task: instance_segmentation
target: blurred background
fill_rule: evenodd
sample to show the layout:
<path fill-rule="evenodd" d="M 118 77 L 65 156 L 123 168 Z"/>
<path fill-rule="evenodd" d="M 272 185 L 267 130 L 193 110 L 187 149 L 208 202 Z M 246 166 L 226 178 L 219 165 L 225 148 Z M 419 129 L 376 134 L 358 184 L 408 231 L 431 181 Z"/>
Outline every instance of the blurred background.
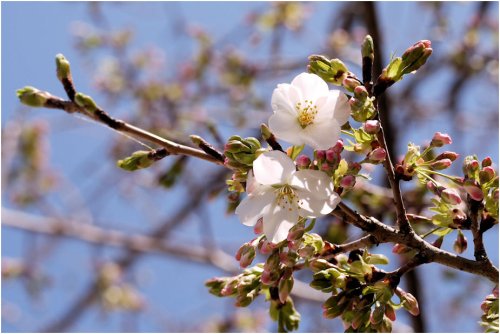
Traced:
<path fill-rule="evenodd" d="M 224 182 L 231 175 L 221 167 L 191 158 L 169 156 L 150 168 L 132 173 L 116 168 L 116 162 L 144 146 L 105 127 L 58 110 L 26 108 L 19 103 L 14 91 L 28 84 L 62 97 L 65 93 L 55 75 L 54 55 L 62 52 L 71 63 L 76 90 L 89 94 L 111 115 L 168 138 L 187 143 L 191 134 L 198 134 L 220 148 L 231 134 L 259 137 L 258 127 L 271 115 L 270 98 L 273 88 L 306 70 L 308 56 L 316 53 L 343 60 L 352 72 L 361 75 L 360 43 L 367 32 L 373 36 L 376 50 L 375 71 L 385 67 L 392 55 L 399 55 L 417 40 L 431 39 L 434 53 L 422 70 L 390 88 L 381 104 L 394 160 L 404 154 L 409 141 L 423 146 L 438 131 L 452 134 L 453 144 L 445 148 L 462 154 L 451 171 L 460 176 L 463 157 L 476 153 L 480 160 L 489 155 L 498 164 L 498 2 L 320 2 L 165 2 L 86 2 L 2 2 L 2 331 L 7 332 L 205 332 L 276 331 L 277 327 L 268 317 L 267 305 L 261 297 L 248 308 L 236 309 L 232 299 L 220 299 L 209 294 L 203 282 L 212 277 L 231 275 L 239 270 L 233 257 L 240 245 L 253 238 L 253 231 L 239 223 Z M 415 318 L 398 311 L 394 331 L 445 332 L 479 331 L 480 303 L 493 287 L 487 280 L 430 263 L 406 275 L 402 285 L 420 299 L 421 316 Z M 381 168 L 370 171 L 375 187 L 360 183 L 349 199 L 360 212 L 392 222 L 392 208 Z M 296 308 L 302 315 L 300 332 L 343 332 L 341 321 L 323 319 L 319 299 L 307 286 L 308 273 L 297 276 L 306 284 L 297 286 Z M 331 217 L 316 224 L 315 231 L 334 243 L 354 240 L 361 232 Z M 408 211 L 425 215 L 429 201 L 415 181 L 405 185 Z M 493 263 L 498 267 L 498 225 L 485 235 L 486 248 Z M 393 260 L 387 269 L 395 268 L 404 260 L 391 254 L 391 245 L 382 245 L 371 251 L 387 254 Z M 446 238 L 443 248 L 451 251 L 456 232 Z M 472 259 L 470 248 L 463 255 Z"/>

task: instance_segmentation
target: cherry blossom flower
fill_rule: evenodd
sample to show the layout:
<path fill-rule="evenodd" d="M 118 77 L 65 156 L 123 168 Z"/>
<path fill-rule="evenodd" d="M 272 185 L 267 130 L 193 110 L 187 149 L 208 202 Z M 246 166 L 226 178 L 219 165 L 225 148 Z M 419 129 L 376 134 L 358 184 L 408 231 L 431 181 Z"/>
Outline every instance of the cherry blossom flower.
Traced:
<path fill-rule="evenodd" d="M 279 84 L 273 93 L 271 103 L 274 114 L 269 118 L 269 127 L 277 137 L 295 145 L 307 144 L 316 149 L 327 149 L 335 145 L 340 135 L 342 125 L 347 122 L 350 113 L 350 109 L 347 98 L 341 91 L 328 89 L 328 85 L 316 74 L 302 73 L 293 79 L 292 84 Z"/>
<path fill-rule="evenodd" d="M 290 228 L 298 222 L 299 217 L 310 218 L 316 218 L 330 213 L 340 201 L 340 197 L 335 193 L 333 182 L 325 173 L 315 170 L 303 170 L 297 171 L 294 163 L 285 153 L 278 151 L 269 151 L 260 155 L 253 163 L 253 171 L 249 172 L 247 183 L 247 196 L 236 209 L 236 213 L 244 225 L 253 226 L 262 218 L 264 234 L 270 242 L 277 243 L 286 239 Z"/>

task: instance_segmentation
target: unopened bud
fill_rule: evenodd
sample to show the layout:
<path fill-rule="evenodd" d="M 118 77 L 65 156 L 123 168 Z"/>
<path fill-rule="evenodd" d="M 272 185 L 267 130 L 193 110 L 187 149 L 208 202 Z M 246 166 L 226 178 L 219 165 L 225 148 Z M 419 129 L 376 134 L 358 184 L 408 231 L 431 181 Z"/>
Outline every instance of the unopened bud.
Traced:
<path fill-rule="evenodd" d="M 254 233 L 258 235 L 262 234 L 263 232 L 263 218 L 259 218 L 254 226 Z"/>
<path fill-rule="evenodd" d="M 435 147 L 441 147 L 452 143 L 452 139 L 451 138 L 448 134 L 444 134 L 440 132 L 436 132 L 433 137 L 431 141 L 430 146 Z"/>
<path fill-rule="evenodd" d="M 348 189 L 353 188 L 356 182 L 356 177 L 353 175 L 347 175 L 343 177 L 340 182 L 340 186 L 345 189 Z"/>
<path fill-rule="evenodd" d="M 254 259 L 256 254 L 254 245 L 250 243 L 245 243 L 240 247 L 235 256 L 236 260 L 239 261 L 241 268 L 245 268 L 252 263 Z"/>
<path fill-rule="evenodd" d="M 406 292 L 401 289 L 398 288 L 396 291 L 397 295 L 399 296 L 401 301 L 403 302 L 403 307 L 411 314 L 415 316 L 416 316 L 420 313 L 419 308 L 418 302 L 415 297 L 411 294 Z"/>
<path fill-rule="evenodd" d="M 319 55 L 313 55 L 309 57 L 309 63 L 308 68 L 309 72 L 317 75 L 326 81 L 332 83 L 336 85 L 340 85 L 349 72 L 347 68 L 343 62 L 338 59 L 329 59 L 323 56 Z"/>
<path fill-rule="evenodd" d="M 429 167 L 434 170 L 443 170 L 448 168 L 451 166 L 452 162 L 450 159 L 442 159 L 431 163 Z"/>
<path fill-rule="evenodd" d="M 364 86 L 360 85 L 354 89 L 354 95 L 357 99 L 361 100 L 365 99 L 369 97 L 369 94 L 367 90 Z"/>
<path fill-rule="evenodd" d="M 446 151 L 438 155 L 435 159 L 435 160 L 448 159 L 452 161 L 455 161 L 459 156 L 460 155 L 456 153 L 451 151 Z"/>
<path fill-rule="evenodd" d="M 61 82 L 65 79 L 67 79 L 71 80 L 70 64 L 68 60 L 61 54 L 57 54 L 55 59 L 56 63 L 56 69 L 57 77 Z"/>
<path fill-rule="evenodd" d="M 364 39 L 361 46 L 361 53 L 363 58 L 365 57 L 370 58 L 373 62 L 374 56 L 374 45 L 372 37 L 370 35 L 366 35 Z"/>
<path fill-rule="evenodd" d="M 443 200 L 445 202 L 452 205 L 456 205 L 461 203 L 461 198 L 457 190 L 451 188 L 447 188 L 441 192 L 441 197 Z"/>
<path fill-rule="evenodd" d="M 27 86 L 23 88 L 16 91 L 17 95 L 20 100 L 20 102 L 26 105 L 33 107 L 43 107 L 49 98 L 53 97 L 49 92 L 42 91 L 30 86 Z"/>
<path fill-rule="evenodd" d="M 366 132 L 370 134 L 374 134 L 378 133 L 380 129 L 380 125 L 379 121 L 375 120 L 369 120 L 364 123 L 363 128 L 365 131 Z"/>
<path fill-rule="evenodd" d="M 490 166 L 485 167 L 479 171 L 479 177 L 481 184 L 487 183 L 495 177 L 495 170 Z"/>
<path fill-rule="evenodd" d="M 342 139 L 339 139 L 333 147 L 331 147 L 331 150 L 338 154 L 342 153 L 342 152 L 344 148 L 343 146 L 344 146 Z"/>
<path fill-rule="evenodd" d="M 396 319 L 396 314 L 394 309 L 390 304 L 386 304 L 385 307 L 385 314 L 391 321 L 395 321 Z"/>
<path fill-rule="evenodd" d="M 409 252 L 413 249 L 403 244 L 396 243 L 393 247 L 392 249 L 392 253 L 397 254 L 404 254 Z"/>
<path fill-rule="evenodd" d="M 344 78 L 343 83 L 342 81 L 342 86 L 346 88 L 348 91 L 353 92 L 355 88 L 362 84 L 357 79 L 347 76 L 349 77 Z"/>
<path fill-rule="evenodd" d="M 275 246 L 270 242 L 268 240 L 264 240 L 264 239 L 259 242 L 258 248 L 261 254 L 269 254 L 273 251 Z"/>
<path fill-rule="evenodd" d="M 453 245 L 453 248 L 456 253 L 461 254 L 467 249 L 467 239 L 461 231 L 462 230 L 458 230 L 458 234 L 456 239 Z"/>
<path fill-rule="evenodd" d="M 441 236 L 433 242 L 432 245 L 437 248 L 441 248 L 442 244 L 444 240 L 444 236 Z"/>
<path fill-rule="evenodd" d="M 280 280 L 278 285 L 279 293 L 279 299 L 281 303 L 285 303 L 289 295 L 292 290 L 294 284 L 294 280 L 293 276 L 287 277 L 283 276 Z"/>
<path fill-rule="evenodd" d="M 325 156 L 327 161 L 331 163 L 338 163 L 340 159 L 340 155 L 331 148 L 327 150 L 326 149 Z"/>
<path fill-rule="evenodd" d="M 464 160 L 463 167 L 462 167 L 464 175 L 468 177 L 469 178 L 474 178 L 476 173 L 479 169 L 479 161 L 473 156 L 466 156 Z"/>
<path fill-rule="evenodd" d="M 76 104 L 88 111 L 88 112 L 93 113 L 97 110 L 99 109 L 99 108 L 93 99 L 89 96 L 79 92 L 80 93 L 76 93 L 75 98 L 75 100 Z"/>
<path fill-rule="evenodd" d="M 492 165 L 492 161 L 491 157 L 487 156 L 489 157 L 484 158 L 482 161 L 481 165 L 484 169 L 484 167 L 488 167 Z"/>
<path fill-rule="evenodd" d="M 155 160 L 151 158 L 151 151 L 136 151 L 130 156 L 124 159 L 117 161 L 117 166 L 125 170 L 129 171 L 133 171 L 149 167 L 153 164 Z"/>
<path fill-rule="evenodd" d="M 439 196 L 440 194 L 440 187 L 435 184 L 434 182 L 430 181 L 429 180 L 426 184 L 427 189 L 434 194 Z"/>
<path fill-rule="evenodd" d="M 372 163 L 378 163 L 383 162 L 386 158 L 386 152 L 384 148 L 379 147 L 369 153 L 368 158 Z"/>
<path fill-rule="evenodd" d="M 299 155 L 296 160 L 297 167 L 300 168 L 307 168 L 310 166 L 311 162 L 310 158 L 308 156 L 304 155 Z"/>
<path fill-rule="evenodd" d="M 470 197 L 472 199 L 476 201 L 482 201 L 484 197 L 484 195 L 479 185 L 476 181 L 472 180 L 466 180 L 464 184 L 464 188 Z"/>
<path fill-rule="evenodd" d="M 313 152 L 315 153 L 314 154 L 315 158 L 318 162 L 323 162 L 325 160 L 326 156 L 326 152 L 323 150 L 317 150 Z"/>
<path fill-rule="evenodd" d="M 287 240 L 290 241 L 294 240 L 298 240 L 302 238 L 305 232 L 305 227 L 303 223 L 298 223 L 291 227 L 287 236 Z"/>

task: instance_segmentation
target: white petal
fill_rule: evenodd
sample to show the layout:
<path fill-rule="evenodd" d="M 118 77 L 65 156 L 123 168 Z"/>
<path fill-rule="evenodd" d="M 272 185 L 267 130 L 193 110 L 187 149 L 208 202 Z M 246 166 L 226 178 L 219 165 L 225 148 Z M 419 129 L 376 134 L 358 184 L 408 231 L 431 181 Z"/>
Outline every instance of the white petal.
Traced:
<path fill-rule="evenodd" d="M 253 163 L 253 170 L 256 181 L 264 185 L 282 185 L 288 183 L 296 169 L 293 161 L 284 153 L 280 151 L 263 152 Z"/>
<path fill-rule="evenodd" d="M 239 217 L 240 220 L 244 225 L 251 226 L 255 225 L 258 219 L 264 216 L 270 209 L 275 200 L 274 190 L 270 187 L 269 191 L 253 196 L 251 195 L 246 197 L 238 206 L 235 211 L 235 212 Z"/>
<path fill-rule="evenodd" d="M 329 90 L 327 85 L 325 81 L 318 76 L 314 74 L 308 73 L 301 73 L 293 79 L 291 85 L 297 87 L 300 91 L 302 100 L 312 100 L 314 103 L 318 97 L 322 96 L 327 95 Z"/>
<path fill-rule="evenodd" d="M 334 112 L 334 116 L 340 126 L 341 126 L 347 122 L 349 118 L 351 111 L 350 107 L 348 103 L 348 99 L 345 94 L 339 91 L 330 91 L 330 95 L 334 95 L 334 92 L 337 92 L 338 98 L 337 96 L 336 103 Z"/>
<path fill-rule="evenodd" d="M 340 201 L 340 197 L 335 192 L 333 183 L 328 175 L 320 171 L 308 170 L 295 172 L 291 185 L 296 189 L 295 192 L 299 199 L 299 214 L 304 217 L 318 217 L 330 213 L 337 205 Z"/>
<path fill-rule="evenodd" d="M 274 113 L 269 119 L 269 127 L 274 134 L 278 138 L 286 141 L 294 145 L 300 145 L 304 143 L 297 134 L 303 130 L 299 123 L 297 119 L 297 114 L 293 115 L 282 113 Z"/>
<path fill-rule="evenodd" d="M 264 233 L 266 237 L 269 241 L 273 243 L 277 243 L 282 241 L 286 239 L 289 231 L 291 227 L 295 225 L 298 221 L 299 215 L 296 209 L 290 211 L 279 206 L 273 205 L 272 209 L 267 212 L 263 217 L 263 227 Z"/>
<path fill-rule="evenodd" d="M 248 195 L 258 195 L 270 189 L 270 187 L 265 185 L 260 184 L 255 178 L 251 169 L 248 174 L 247 180 L 246 183 L 246 191 Z"/>
<path fill-rule="evenodd" d="M 297 112 L 295 108 L 296 103 L 300 101 L 300 93 L 297 88 L 292 86 L 289 84 L 279 84 L 276 89 L 274 89 L 271 100 L 272 109 L 274 113 L 287 113 L 296 116 Z"/>
<path fill-rule="evenodd" d="M 340 136 L 340 126 L 335 119 L 326 119 L 319 122 L 308 125 L 300 134 L 301 140 L 315 149 L 325 150 L 335 145 Z"/>

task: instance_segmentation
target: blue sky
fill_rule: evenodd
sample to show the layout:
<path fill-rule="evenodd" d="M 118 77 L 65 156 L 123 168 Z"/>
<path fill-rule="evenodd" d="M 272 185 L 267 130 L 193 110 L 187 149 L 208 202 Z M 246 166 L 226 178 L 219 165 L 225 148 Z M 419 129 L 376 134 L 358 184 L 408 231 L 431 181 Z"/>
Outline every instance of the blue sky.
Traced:
<path fill-rule="evenodd" d="M 103 159 L 102 163 L 113 165 L 102 148 L 102 142 L 109 142 L 115 135 L 103 127 L 63 115 L 58 110 L 26 110 L 20 106 L 15 95 L 15 90 L 28 84 L 61 96 L 65 94 L 55 77 L 54 56 L 61 52 L 72 62 L 72 70 L 78 89 L 98 98 L 99 94 L 92 84 L 92 74 L 75 48 L 71 31 L 77 21 L 91 24 L 88 4 L 76 2 L 2 2 L 2 127 L 22 112 L 25 117 L 49 120 L 54 130 L 49 139 L 52 165 L 84 192 L 100 179 L 95 176 L 81 173 L 81 162 L 95 157 Z M 259 2 L 217 3 L 204 2 L 188 3 L 107 3 L 102 6 L 109 27 L 116 28 L 129 27 L 134 30 L 133 48 L 157 45 L 174 64 L 176 58 L 189 56 L 193 51 L 193 44 L 175 35 L 171 29 L 171 23 L 181 13 L 190 23 L 197 24 L 213 34 L 216 40 L 230 34 L 237 34 L 239 26 L 250 10 L 265 8 L 268 4 Z M 133 268 L 131 276 L 139 282 L 139 289 L 151 301 L 147 313 L 138 316 L 136 322 L 138 331 L 165 331 L 158 319 L 168 322 L 176 319 L 186 324 L 229 310 L 232 302 L 211 297 L 202 284 L 206 279 L 222 273 L 208 266 L 189 263 L 158 255 L 148 255 Z M 62 240 L 57 244 L 58 250 L 40 265 L 54 280 L 38 301 L 33 301 L 19 282 L 2 282 L 2 305 L 14 305 L 23 311 L 22 321 L 12 323 L 2 320 L 2 331 L 34 331 L 58 317 L 85 288 L 93 273 L 91 257 L 98 253 L 101 259 L 113 259 L 121 250 L 95 247 L 78 241 Z M 407 46 L 420 39 L 429 39 L 426 28 L 433 19 L 415 3 L 387 3 L 378 4 L 383 29 L 386 34 L 386 48 L 383 52 L 388 60 L 392 52 L 401 53 Z M 423 271 L 431 330 L 475 331 L 477 325 L 469 319 L 456 319 L 445 327 L 431 311 L 441 307 L 431 302 L 436 295 L 441 301 L 463 289 L 464 279 L 437 285 L 432 278 L 443 279 L 435 264 L 425 266 Z M 307 55 L 317 52 L 324 40 L 332 10 L 339 8 L 338 4 L 315 3 L 311 5 L 312 18 L 297 42 L 288 37 L 282 47 L 293 55 Z M 209 207 L 210 215 L 217 226 L 216 237 L 230 254 L 235 252 L 239 244 L 249 239 L 249 230 L 240 224 L 235 217 L 224 216 L 224 201 L 216 201 Z M 140 209 L 130 202 L 130 209 L 108 189 L 105 202 L 97 210 L 100 220 L 121 223 L 116 228 L 147 231 L 152 226 L 148 223 L 139 227 L 135 224 L 140 217 Z M 97 308 L 91 308 L 70 331 L 119 331 L 127 314 L 110 314 L 103 320 Z M 30 243 L 45 244 L 46 239 L 26 235 L 16 230 L 2 228 L 2 256 L 21 257 Z M 429 126 L 404 134 L 399 149 L 403 150 L 408 140 L 418 142 L 431 137 L 435 131 L 451 132 L 454 128 L 437 117 L 429 120 Z M 197 238 L 199 219 L 194 215 L 188 224 L 175 234 L 177 240 L 192 240 Z M 456 22 L 464 22 L 473 7 L 469 2 L 456 5 L 448 14 Z M 178 204 L 179 193 L 163 193 L 164 197 L 153 205 L 161 206 L 155 218 L 173 209 L 169 207 L 161 207 L 162 203 Z M 487 237 L 493 262 L 498 263 L 498 228 Z M 498 138 L 490 143 L 479 147 L 482 155 L 489 154 L 498 162 Z M 479 316 L 478 305 L 491 287 L 481 284 L 472 298 L 478 306 L 470 312 Z M 463 141 L 467 153 L 478 147 L 478 140 L 461 133 L 456 142 Z M 472 97 L 462 102 L 465 109 L 473 109 L 478 103 Z M 429 87 L 422 95 L 439 101 L 439 96 L 433 96 L 433 88 Z M 452 24 L 453 36 L 458 37 L 462 30 Z M 132 200 L 148 189 L 140 189 L 130 195 Z M 2 194 L 3 206 L 9 206 L 8 195 Z M 261 50 L 251 56 L 265 57 L 266 53 Z M 118 114 L 128 112 L 124 107 L 114 111 Z M 435 80 L 446 82 L 446 75 Z M 439 44 L 443 51 L 450 46 Z M 271 87 L 280 82 L 270 82 Z M 407 321 L 400 311 L 402 319 Z"/>

